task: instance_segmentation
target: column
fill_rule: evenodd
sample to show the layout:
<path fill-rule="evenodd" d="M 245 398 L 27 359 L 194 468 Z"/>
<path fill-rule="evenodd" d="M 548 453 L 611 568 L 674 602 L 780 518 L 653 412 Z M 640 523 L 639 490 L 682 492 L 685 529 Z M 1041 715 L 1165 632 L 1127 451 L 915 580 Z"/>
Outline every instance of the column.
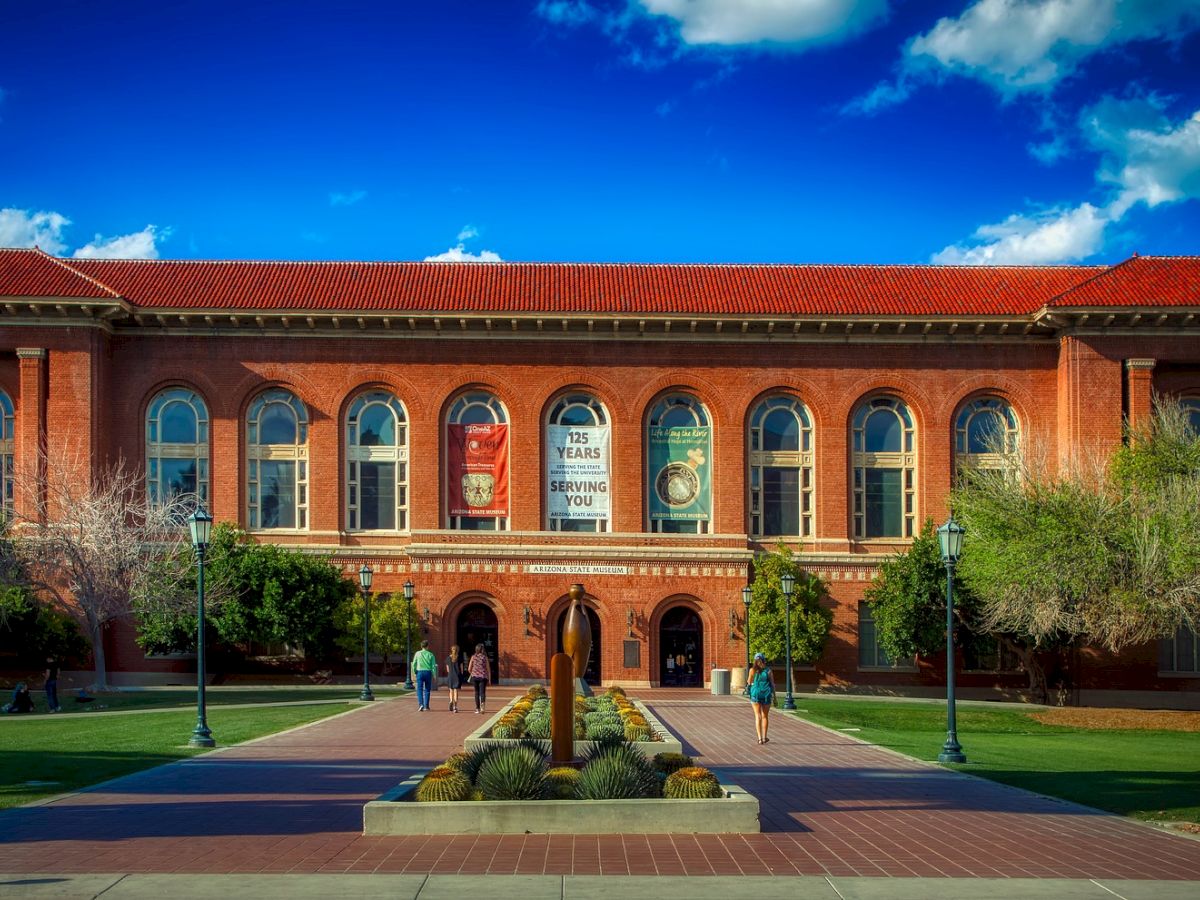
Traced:
<path fill-rule="evenodd" d="M 45 494 L 47 351 L 43 348 L 18 348 L 16 352 L 19 362 L 19 392 L 15 419 L 14 452 L 16 487 L 14 502 L 17 515 L 29 519 L 41 520 Z"/>

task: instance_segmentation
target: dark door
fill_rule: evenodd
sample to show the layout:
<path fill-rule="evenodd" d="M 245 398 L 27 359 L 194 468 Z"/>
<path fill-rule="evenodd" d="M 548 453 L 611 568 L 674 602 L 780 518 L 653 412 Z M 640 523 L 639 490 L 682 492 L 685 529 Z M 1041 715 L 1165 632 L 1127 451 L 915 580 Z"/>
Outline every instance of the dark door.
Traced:
<path fill-rule="evenodd" d="M 473 655 L 477 644 L 483 644 L 490 663 L 492 684 L 498 683 L 498 623 L 494 612 L 487 604 L 475 603 L 463 608 L 458 617 L 456 631 L 456 641 L 468 660 Z"/>
<path fill-rule="evenodd" d="M 660 684 L 664 686 L 703 687 L 703 644 L 702 623 L 697 613 L 683 606 L 670 609 L 661 620 L 659 639 Z"/>
<path fill-rule="evenodd" d="M 584 606 L 586 616 L 591 628 L 592 642 L 587 666 L 584 677 L 586 683 L 593 685 L 601 685 L 601 632 L 600 623 L 597 613 L 590 607 Z M 563 652 L 562 637 L 568 610 L 564 610 L 558 619 L 556 652 Z"/>

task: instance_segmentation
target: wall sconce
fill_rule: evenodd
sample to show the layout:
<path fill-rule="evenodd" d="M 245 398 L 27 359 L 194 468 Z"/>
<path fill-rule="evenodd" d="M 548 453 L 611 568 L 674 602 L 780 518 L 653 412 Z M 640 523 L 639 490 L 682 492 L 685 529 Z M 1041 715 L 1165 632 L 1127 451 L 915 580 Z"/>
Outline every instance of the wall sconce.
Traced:
<path fill-rule="evenodd" d="M 524 605 L 522 617 L 525 628 L 525 636 L 531 636 L 530 624 L 532 619 L 532 612 L 530 606 Z"/>
<path fill-rule="evenodd" d="M 635 619 L 634 611 L 631 608 L 627 610 L 626 621 L 628 629 L 628 637 L 633 639 L 634 635 L 633 627 Z"/>
<path fill-rule="evenodd" d="M 423 632 L 427 635 L 429 632 L 429 627 L 432 621 L 432 614 L 431 609 L 427 606 L 425 606 L 423 612 Z"/>
<path fill-rule="evenodd" d="M 735 610 L 731 609 L 729 612 L 730 640 L 736 640 L 737 635 L 736 631 L 738 623 L 738 617 Z"/>

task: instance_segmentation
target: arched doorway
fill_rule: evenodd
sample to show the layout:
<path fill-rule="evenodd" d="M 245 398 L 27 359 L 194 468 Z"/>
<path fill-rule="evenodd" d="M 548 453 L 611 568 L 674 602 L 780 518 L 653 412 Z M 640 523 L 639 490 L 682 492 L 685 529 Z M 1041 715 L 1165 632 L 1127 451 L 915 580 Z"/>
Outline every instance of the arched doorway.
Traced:
<path fill-rule="evenodd" d="M 494 611 L 487 604 L 476 602 L 466 606 L 458 613 L 456 628 L 456 642 L 468 659 L 472 655 L 477 644 L 483 644 L 490 663 L 492 684 L 498 683 L 498 623 Z"/>
<path fill-rule="evenodd" d="M 596 611 L 589 606 L 584 606 L 586 616 L 591 628 L 592 642 L 588 663 L 584 676 L 586 683 L 597 686 L 601 684 L 601 630 L 600 621 Z M 569 607 L 558 616 L 556 652 L 563 652 L 563 631 Z"/>
<path fill-rule="evenodd" d="M 701 619 L 695 611 L 685 606 L 676 606 L 665 613 L 660 622 L 659 639 L 660 684 L 664 686 L 703 687 L 703 628 Z"/>

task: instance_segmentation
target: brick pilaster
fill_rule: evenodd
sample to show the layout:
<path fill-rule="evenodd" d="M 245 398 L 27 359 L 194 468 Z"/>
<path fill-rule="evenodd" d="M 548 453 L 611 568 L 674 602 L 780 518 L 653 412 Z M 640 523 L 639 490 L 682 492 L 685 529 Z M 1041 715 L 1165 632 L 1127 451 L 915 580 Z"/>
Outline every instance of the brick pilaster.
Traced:
<path fill-rule="evenodd" d="M 26 518 L 39 518 L 45 497 L 46 405 L 47 381 L 47 354 L 45 348 L 18 348 L 16 352 L 19 363 L 19 393 L 15 419 L 15 443 L 14 452 L 17 483 L 14 502 L 17 515 Z"/>

